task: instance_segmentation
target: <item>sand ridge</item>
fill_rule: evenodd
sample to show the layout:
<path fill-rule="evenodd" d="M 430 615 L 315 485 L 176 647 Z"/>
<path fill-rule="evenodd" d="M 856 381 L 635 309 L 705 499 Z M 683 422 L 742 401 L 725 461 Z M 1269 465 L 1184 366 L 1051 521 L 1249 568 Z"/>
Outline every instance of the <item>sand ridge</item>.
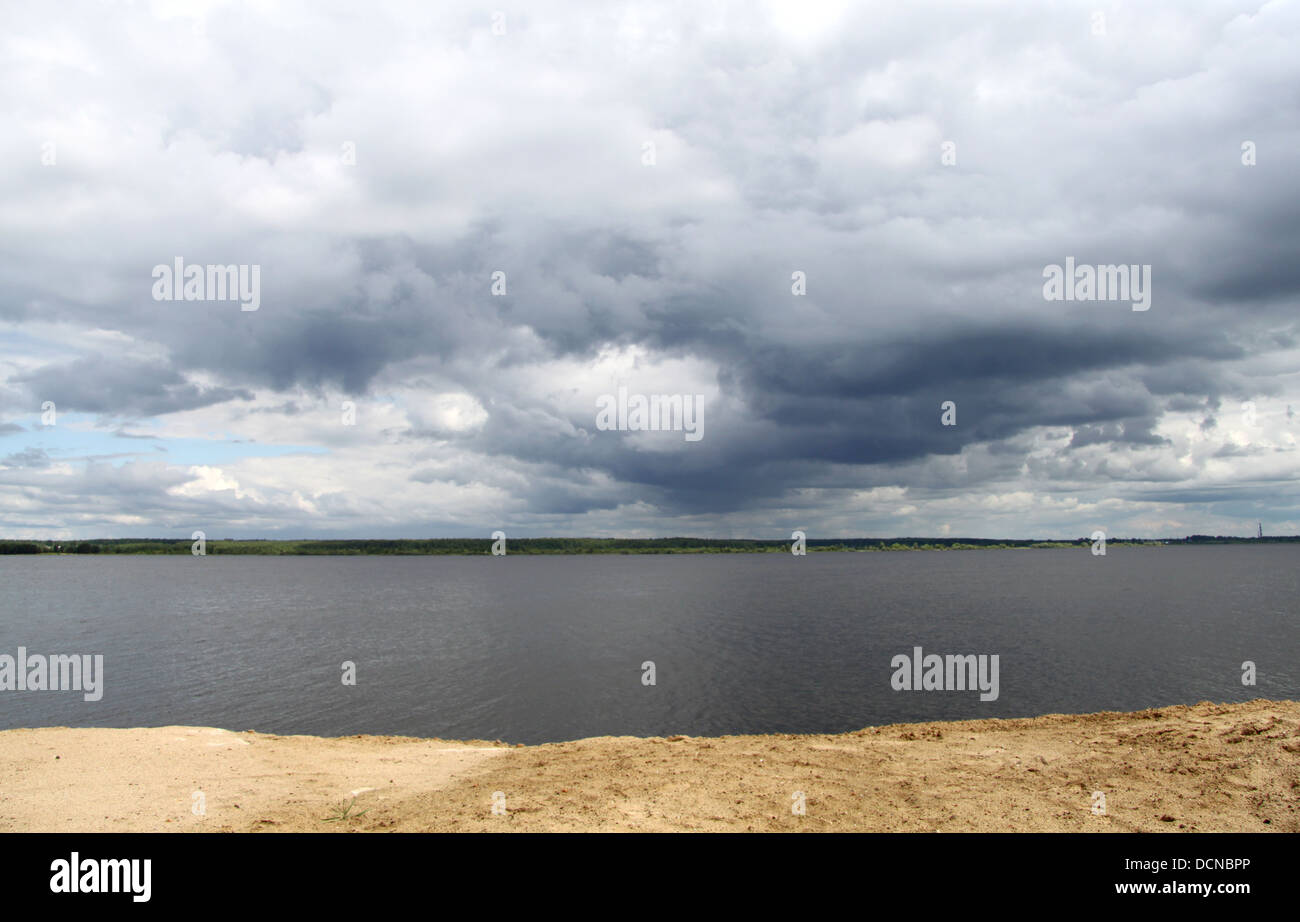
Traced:
<path fill-rule="evenodd" d="M 49 728 L 0 732 L 0 831 L 794 831 L 1300 831 L 1300 702 L 1258 700 L 1245 703 L 1174 706 L 1133 712 L 889 725 L 844 734 L 650 738 L 602 737 L 535 746 L 371 736 L 336 738 L 284 736 L 189 727 L 114 729 Z M 193 814 L 194 791 L 203 791 L 206 815 Z M 1097 791 L 1105 795 L 1105 813 L 1097 812 Z"/>

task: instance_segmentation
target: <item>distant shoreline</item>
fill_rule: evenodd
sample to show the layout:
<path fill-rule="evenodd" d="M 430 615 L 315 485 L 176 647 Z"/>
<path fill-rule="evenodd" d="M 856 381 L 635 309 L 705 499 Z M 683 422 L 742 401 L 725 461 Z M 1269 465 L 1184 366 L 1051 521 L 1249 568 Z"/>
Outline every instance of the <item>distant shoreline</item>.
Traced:
<path fill-rule="evenodd" d="M 452 538 L 444 539 L 237 540 L 206 539 L 203 555 L 282 556 L 475 556 L 493 553 L 493 538 Z M 526 555 L 791 553 L 792 540 L 685 538 L 634 539 L 615 538 L 507 538 L 507 555 Z M 1003 539 L 905 537 L 897 538 L 860 538 L 806 539 L 807 552 L 869 552 L 996 549 L 1091 549 L 1095 543 L 1089 538 L 1063 539 Z M 194 551 L 191 539 L 89 539 L 82 541 L 48 541 L 0 540 L 0 555 L 191 555 Z M 1195 535 L 1182 538 L 1143 539 L 1106 537 L 1106 547 L 1245 544 L 1300 544 L 1300 536 L 1249 537 Z"/>

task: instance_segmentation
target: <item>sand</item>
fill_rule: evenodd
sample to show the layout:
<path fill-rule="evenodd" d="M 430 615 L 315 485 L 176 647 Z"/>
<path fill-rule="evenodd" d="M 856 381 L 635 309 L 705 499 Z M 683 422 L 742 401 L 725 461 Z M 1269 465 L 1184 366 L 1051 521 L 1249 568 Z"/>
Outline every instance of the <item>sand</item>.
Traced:
<path fill-rule="evenodd" d="M 189 727 L 114 729 L 41 728 L 0 731 L 0 830 L 9 831 L 889 831 L 1300 831 L 1300 702 L 1258 700 L 1242 704 L 1177 706 L 1134 712 L 894 725 L 844 734 L 650 738 L 604 737 L 537 746 L 373 736 L 319 738 Z M 1105 793 L 1105 813 L 1098 813 L 1095 792 Z"/>

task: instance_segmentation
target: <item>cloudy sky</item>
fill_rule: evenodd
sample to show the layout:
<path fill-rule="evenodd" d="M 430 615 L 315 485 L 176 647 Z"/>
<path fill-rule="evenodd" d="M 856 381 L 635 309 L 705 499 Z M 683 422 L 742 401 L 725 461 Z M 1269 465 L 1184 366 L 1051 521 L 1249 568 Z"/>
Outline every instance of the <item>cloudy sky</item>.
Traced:
<path fill-rule="evenodd" d="M 1121 3 L 530 3 L 525 4 L 135 3 L 6 4 L 0 28 L 0 537 L 214 537 L 549 535 L 859 536 L 932 535 L 1003 537 L 1217 533 L 1300 533 L 1297 438 L 1300 433 L 1300 2 L 1244 0 Z M 1044 299 L 1044 268 L 1065 263 L 1151 265 L 1152 303 Z M 597 402 L 618 390 L 698 399 L 702 434 L 599 429 Z M 154 266 L 257 265 L 261 301 L 154 299 Z M 955 403 L 956 425 L 942 423 L 943 402 Z"/>

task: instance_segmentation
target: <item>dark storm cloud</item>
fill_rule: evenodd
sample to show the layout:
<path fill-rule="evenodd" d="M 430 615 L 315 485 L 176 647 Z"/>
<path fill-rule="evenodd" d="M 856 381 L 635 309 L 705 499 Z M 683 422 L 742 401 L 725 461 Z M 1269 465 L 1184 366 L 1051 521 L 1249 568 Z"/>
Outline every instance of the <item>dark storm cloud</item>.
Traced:
<path fill-rule="evenodd" d="M 1151 432 L 1157 421 L 1153 416 L 1141 419 L 1125 420 L 1093 426 L 1083 426 L 1075 430 L 1074 435 L 1070 442 L 1070 447 L 1075 448 L 1096 444 L 1107 444 L 1158 445 L 1169 444 L 1169 440 L 1159 436 Z"/>
<path fill-rule="evenodd" d="M 531 461 L 600 466 L 620 480 L 682 493 L 681 508 L 697 507 L 707 511 L 737 508 L 748 499 L 787 490 L 793 481 L 845 486 L 862 483 L 860 471 L 816 474 L 817 464 L 863 465 L 906 462 L 934 454 L 955 454 L 968 444 L 993 440 L 1008 455 L 1017 452 L 1002 441 L 1035 426 L 1075 426 L 1072 446 L 1110 442 L 1156 446 L 1167 441 L 1152 432 L 1159 403 L 1138 381 L 1096 388 L 1083 396 L 1066 392 L 1086 374 L 1136 367 L 1146 372 L 1159 364 L 1191 358 L 1237 358 L 1243 353 L 1220 335 L 1161 337 L 1085 329 L 1031 330 L 1006 327 L 946 329 L 900 342 L 841 344 L 813 350 L 773 345 L 747 351 L 741 345 L 729 351 L 736 385 L 755 417 L 774 424 L 755 436 L 730 434 L 717 442 L 705 438 L 698 450 L 669 460 L 621 449 L 621 433 L 597 433 L 590 445 L 563 437 L 541 438 L 544 427 L 508 408 L 499 408 L 473 445 L 488 453 L 506 453 Z M 958 427 L 941 426 L 941 403 L 951 398 L 957 404 Z M 574 426 L 591 424 L 578 417 Z"/>
<path fill-rule="evenodd" d="M 36 371 L 16 376 L 11 380 L 24 385 L 39 399 L 53 401 L 60 411 L 81 411 L 113 416 L 150 416 L 196 408 L 238 399 L 251 399 L 251 393 L 243 389 L 218 386 L 204 389 L 190 383 L 175 369 L 162 365 L 98 356 L 90 356 L 59 366 L 47 366 Z"/>

